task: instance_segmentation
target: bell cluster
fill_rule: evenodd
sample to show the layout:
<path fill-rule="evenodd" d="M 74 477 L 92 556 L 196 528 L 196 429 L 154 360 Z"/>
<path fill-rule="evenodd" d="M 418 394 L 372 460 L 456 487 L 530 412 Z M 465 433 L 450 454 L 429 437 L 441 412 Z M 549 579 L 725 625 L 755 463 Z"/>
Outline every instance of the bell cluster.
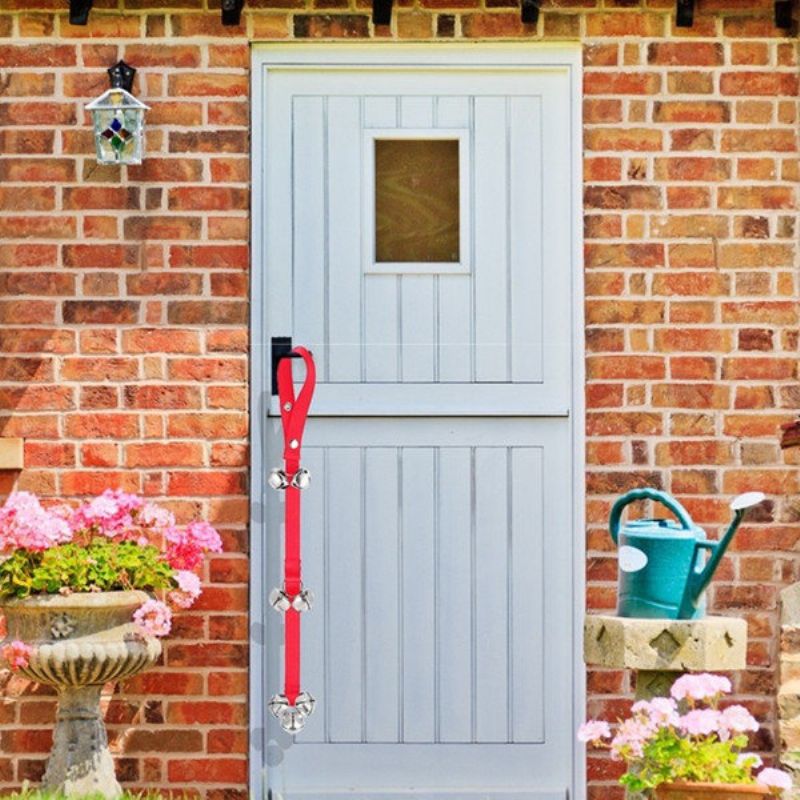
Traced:
<path fill-rule="evenodd" d="M 304 728 L 307 718 L 313 713 L 316 701 L 308 692 L 302 692 L 296 696 L 294 705 L 290 704 L 285 694 L 277 694 L 272 697 L 268 705 L 269 710 L 279 722 L 284 731 L 290 734 L 297 734 Z"/>

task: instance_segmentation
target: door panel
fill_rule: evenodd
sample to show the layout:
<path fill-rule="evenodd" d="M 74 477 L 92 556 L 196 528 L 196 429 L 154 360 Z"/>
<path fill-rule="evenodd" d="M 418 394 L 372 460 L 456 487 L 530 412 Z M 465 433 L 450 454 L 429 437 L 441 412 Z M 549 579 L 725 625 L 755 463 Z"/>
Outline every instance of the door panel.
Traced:
<path fill-rule="evenodd" d="M 306 342 L 318 356 L 320 383 L 314 414 L 346 414 L 354 396 L 362 414 L 412 414 L 417 386 L 408 391 L 404 384 L 430 384 L 428 393 L 447 414 L 448 385 L 492 384 L 492 413 L 565 413 L 569 407 L 569 319 L 551 300 L 569 293 L 569 191 L 562 174 L 569 171 L 569 152 L 559 133 L 569 129 L 568 72 L 511 72 L 500 79 L 474 74 L 469 80 L 424 76 L 431 88 L 421 95 L 419 77 L 399 69 L 390 79 L 383 73 L 363 74 L 356 83 L 347 71 L 319 74 L 280 72 L 271 78 L 274 124 L 291 128 L 284 145 L 291 154 L 291 171 L 277 165 L 277 181 L 296 188 L 291 225 L 296 286 L 290 307 L 281 309 L 296 339 Z M 373 140 L 385 131 L 395 137 L 408 129 L 413 138 L 425 138 L 425 132 L 462 135 L 467 246 L 467 274 L 419 264 L 402 272 L 371 264 L 370 191 Z M 484 401 L 476 399 L 470 410 L 482 414 Z M 550 169 L 541 168 L 546 152 Z"/>
<path fill-rule="evenodd" d="M 266 338 L 289 335 L 314 351 L 319 379 L 302 455 L 314 481 L 303 497 L 304 580 L 318 597 L 312 613 L 303 616 L 303 686 L 319 701 L 302 734 L 290 739 L 266 716 L 266 780 L 277 797 L 333 798 L 344 792 L 386 798 L 416 796 L 563 800 L 572 781 L 573 583 L 571 376 L 571 171 L 570 72 L 568 68 L 472 68 L 468 60 L 443 67 L 316 68 L 287 66 L 269 70 L 266 81 L 265 200 Z M 374 140 L 380 137 L 458 140 L 461 197 L 459 263 L 384 264 L 373 260 L 374 222 L 370 204 Z M 266 495 L 265 585 L 280 583 L 283 497 Z M 265 697 L 278 690 L 281 681 L 281 617 L 267 615 Z M 266 464 L 280 463 L 282 443 L 274 398 L 264 440 Z"/>

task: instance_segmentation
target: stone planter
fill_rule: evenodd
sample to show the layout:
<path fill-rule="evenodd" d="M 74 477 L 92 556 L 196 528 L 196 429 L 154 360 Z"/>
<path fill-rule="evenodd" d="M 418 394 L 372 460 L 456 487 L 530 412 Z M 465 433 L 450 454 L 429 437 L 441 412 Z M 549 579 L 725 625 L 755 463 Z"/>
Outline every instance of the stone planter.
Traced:
<path fill-rule="evenodd" d="M 675 782 L 673 783 L 664 783 L 657 787 L 654 793 L 655 800 L 765 800 L 771 796 L 768 787 L 757 784 L 729 784 L 694 782 Z"/>
<path fill-rule="evenodd" d="M 140 591 L 95 592 L 66 595 L 42 595 L 20 600 L 6 600 L 2 607 L 7 623 L 7 637 L 2 645 L 18 639 L 34 648 L 28 667 L 18 670 L 21 674 L 35 681 L 56 687 L 58 694 L 58 712 L 53 744 L 43 781 L 43 788 L 75 797 L 92 794 L 110 798 L 120 797 L 122 790 L 116 779 L 100 705 L 101 691 L 105 683 L 130 677 L 151 666 L 162 652 L 159 639 L 143 636 L 132 621 L 133 612 L 150 596 Z"/>

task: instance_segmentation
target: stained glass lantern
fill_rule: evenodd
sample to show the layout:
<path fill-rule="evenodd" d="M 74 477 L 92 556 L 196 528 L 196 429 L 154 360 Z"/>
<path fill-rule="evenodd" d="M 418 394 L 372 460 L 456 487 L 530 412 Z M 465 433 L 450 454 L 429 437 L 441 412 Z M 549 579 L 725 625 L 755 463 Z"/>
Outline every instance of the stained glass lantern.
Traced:
<path fill-rule="evenodd" d="M 142 160 L 144 131 L 144 114 L 149 107 L 134 97 L 131 91 L 135 69 L 121 61 L 108 70 L 111 82 L 111 87 L 85 107 L 92 114 L 95 138 L 97 161 L 102 164 L 139 164 Z"/>

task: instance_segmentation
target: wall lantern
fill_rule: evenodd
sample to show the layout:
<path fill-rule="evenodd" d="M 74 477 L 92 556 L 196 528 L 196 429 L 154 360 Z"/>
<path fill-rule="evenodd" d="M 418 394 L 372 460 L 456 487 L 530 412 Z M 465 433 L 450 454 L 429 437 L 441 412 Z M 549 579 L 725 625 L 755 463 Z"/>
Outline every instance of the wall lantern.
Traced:
<path fill-rule="evenodd" d="M 131 93 L 133 80 L 136 70 L 121 60 L 108 70 L 111 87 L 85 107 L 92 114 L 96 148 L 97 162 L 103 164 L 138 164 L 142 162 L 144 127 L 144 113 L 149 107 L 134 97 Z"/>

